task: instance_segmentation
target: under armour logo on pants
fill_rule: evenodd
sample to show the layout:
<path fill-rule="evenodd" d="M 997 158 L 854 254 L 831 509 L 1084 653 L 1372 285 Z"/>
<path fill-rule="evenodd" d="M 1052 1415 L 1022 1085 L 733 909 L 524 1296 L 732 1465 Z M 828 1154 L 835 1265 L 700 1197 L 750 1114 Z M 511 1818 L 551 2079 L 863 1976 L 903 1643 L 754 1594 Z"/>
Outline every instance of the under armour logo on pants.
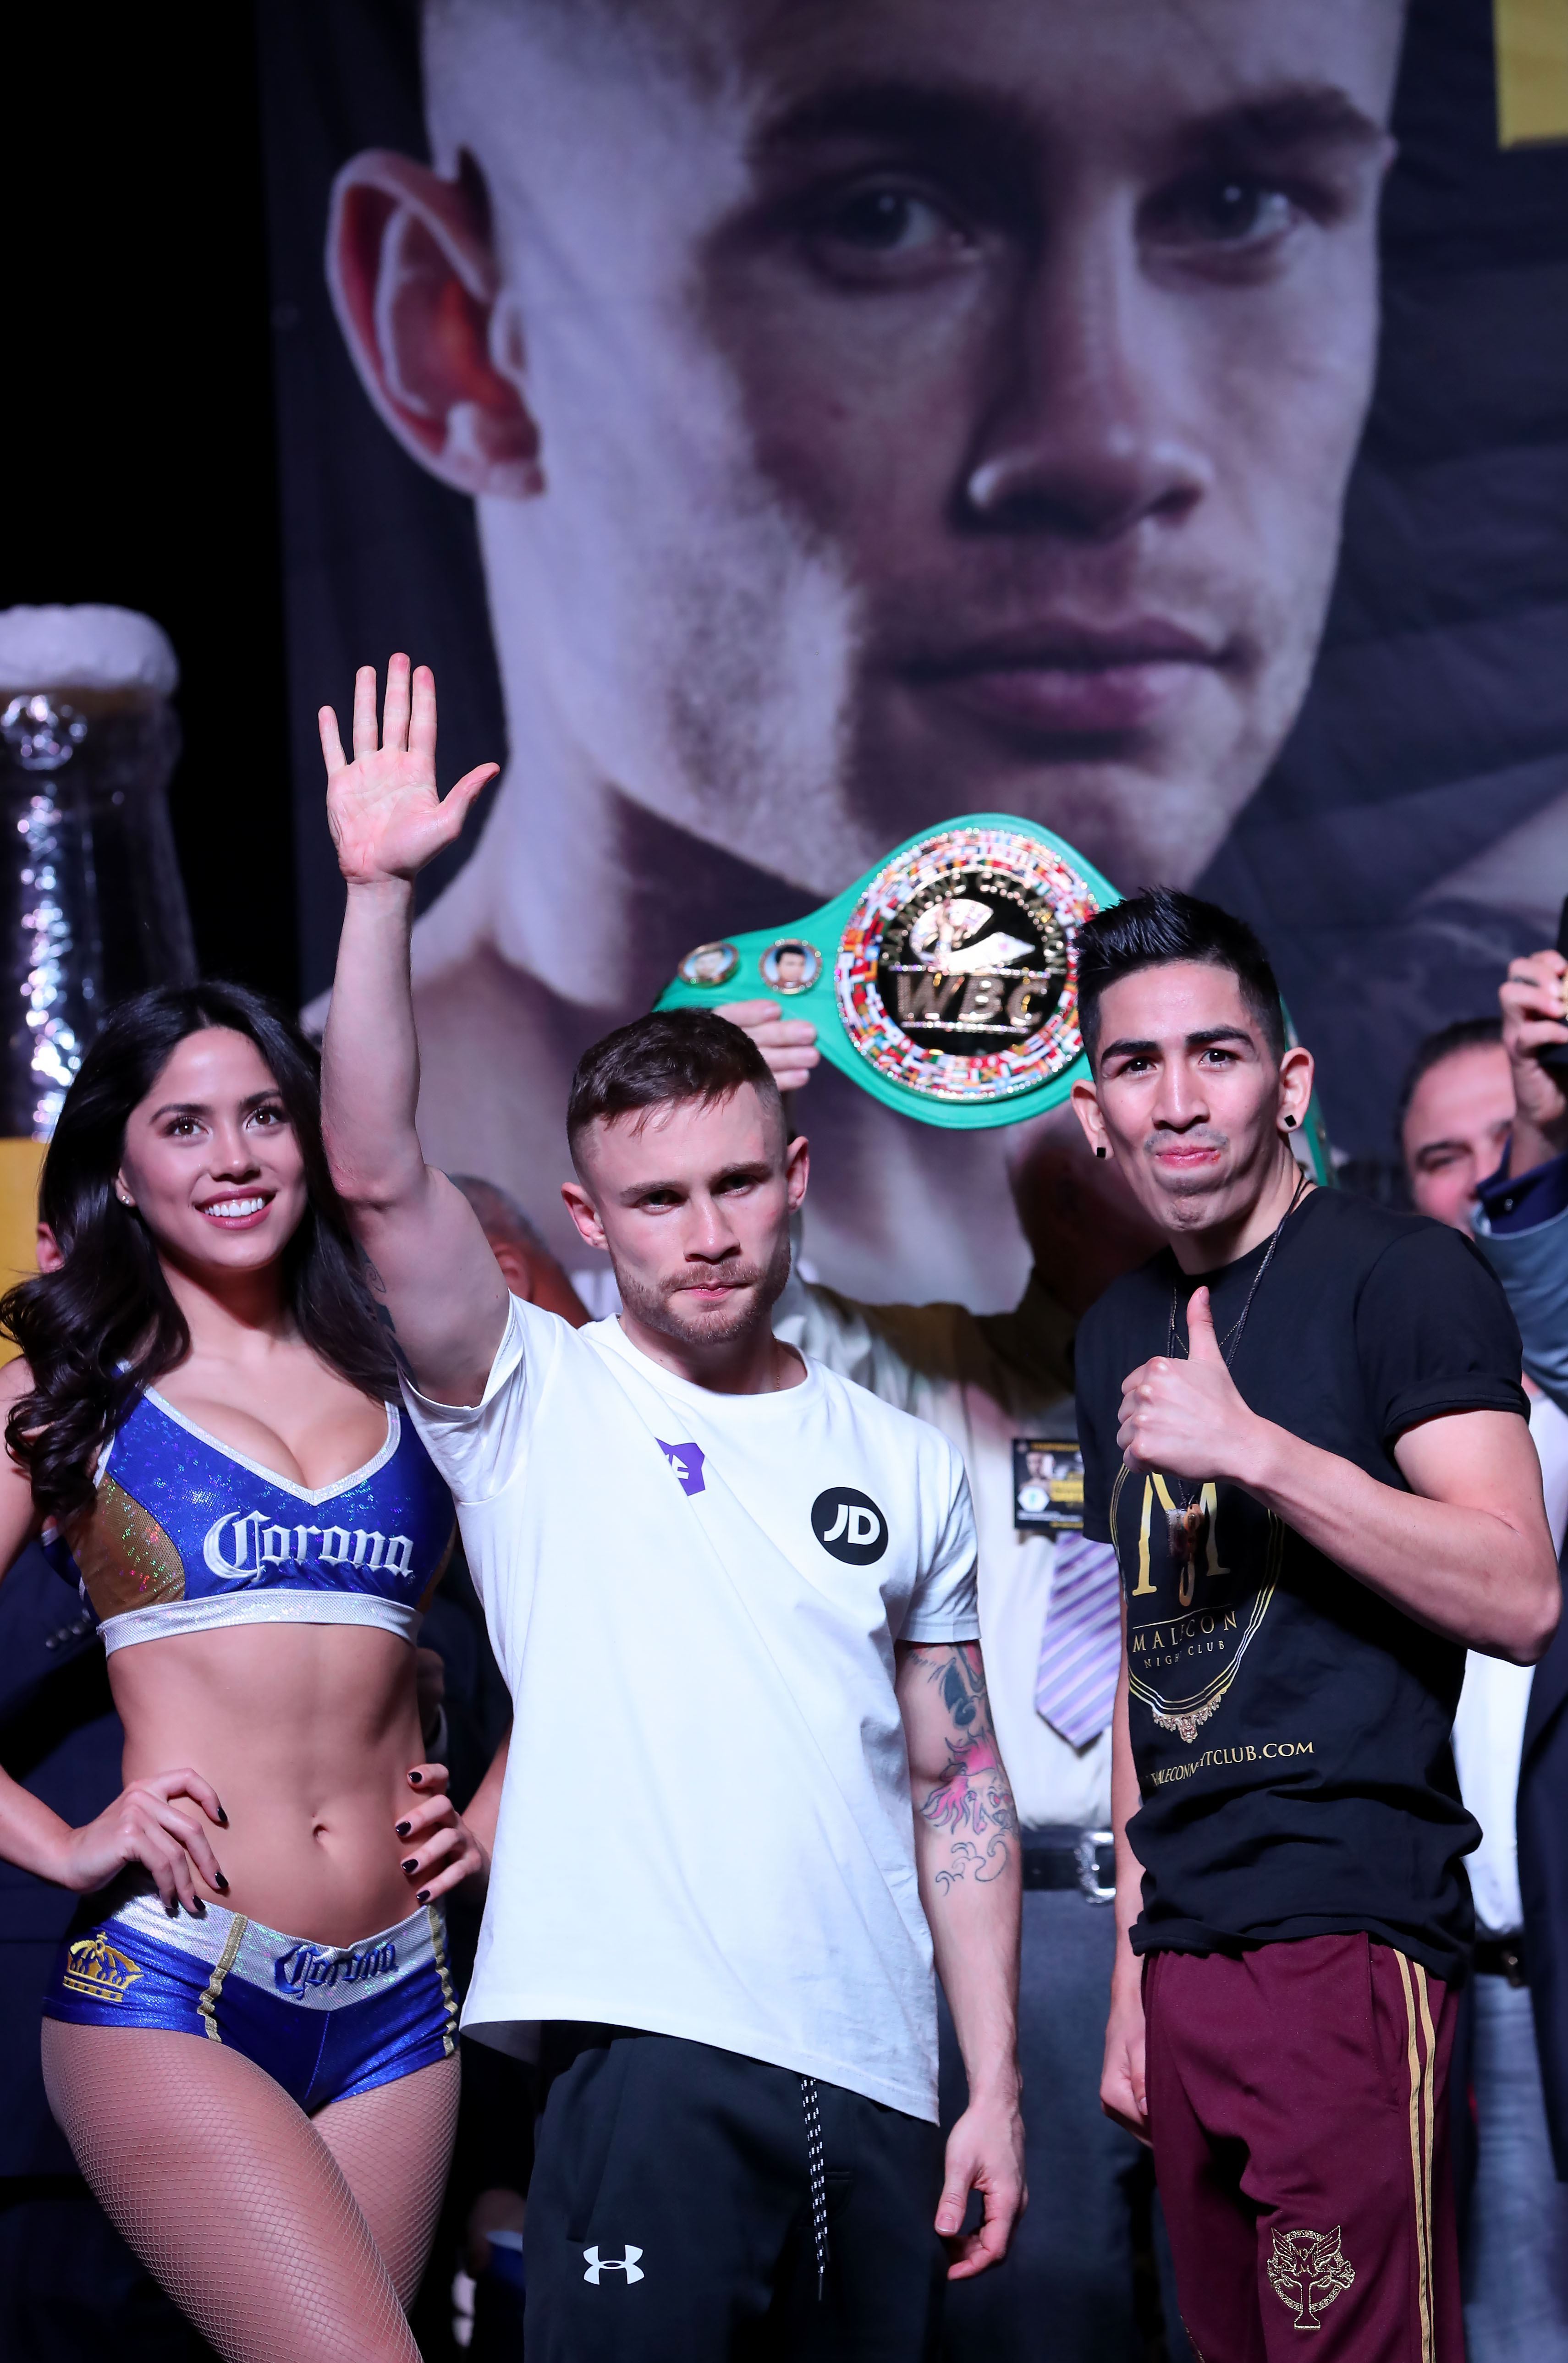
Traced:
<path fill-rule="evenodd" d="M 644 2252 L 641 2247 L 628 2244 L 622 2258 L 601 2258 L 598 2246 L 588 2247 L 583 2251 L 587 2268 L 583 2278 L 587 2282 L 598 2287 L 602 2272 L 624 2272 L 628 2285 L 639 2281 L 645 2277 L 638 2260 Z"/>
<path fill-rule="evenodd" d="M 1114 1549 L 1079 1535 L 1068 1535 L 1056 1541 L 1051 1589 L 1038 1670 L 1035 1703 L 1038 1712 L 1073 1747 L 1082 1747 L 1098 1736 L 1110 1723 L 1119 1661 L 1120 1630 L 1120 1581 Z"/>

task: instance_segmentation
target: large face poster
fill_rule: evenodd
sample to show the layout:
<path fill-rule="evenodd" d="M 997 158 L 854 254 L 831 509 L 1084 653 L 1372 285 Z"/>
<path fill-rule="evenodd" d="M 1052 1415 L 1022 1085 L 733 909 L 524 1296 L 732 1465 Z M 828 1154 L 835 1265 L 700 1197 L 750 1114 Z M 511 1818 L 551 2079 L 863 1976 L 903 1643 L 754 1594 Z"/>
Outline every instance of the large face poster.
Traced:
<path fill-rule="evenodd" d="M 1568 145 L 1499 147 L 1492 8 L 1475 1 L 1303 0 L 275 0 L 261 12 L 307 986 L 328 982 L 339 902 L 321 810 L 314 709 L 348 701 L 353 666 L 404 646 L 437 669 L 446 776 L 489 754 L 506 764 L 465 860 L 437 880 L 415 940 L 427 1154 L 508 1185 L 563 1249 L 564 1091 L 581 1048 L 651 1003 L 693 945 L 813 910 L 917 829 L 970 811 L 1012 812 L 1057 830 L 1124 891 L 1158 879 L 1209 891 L 1260 926 L 1318 1070 L 1331 1136 L 1352 1157 L 1387 1156 L 1396 1078 L 1422 1033 L 1489 1008 L 1507 957 L 1553 937 L 1568 871 Z M 806 1246 L 817 1270 L 858 1294 L 1010 1302 L 1028 1267 L 1005 1179 L 1029 1133 L 926 1129 L 822 1071 L 798 1110 L 815 1155 Z"/>

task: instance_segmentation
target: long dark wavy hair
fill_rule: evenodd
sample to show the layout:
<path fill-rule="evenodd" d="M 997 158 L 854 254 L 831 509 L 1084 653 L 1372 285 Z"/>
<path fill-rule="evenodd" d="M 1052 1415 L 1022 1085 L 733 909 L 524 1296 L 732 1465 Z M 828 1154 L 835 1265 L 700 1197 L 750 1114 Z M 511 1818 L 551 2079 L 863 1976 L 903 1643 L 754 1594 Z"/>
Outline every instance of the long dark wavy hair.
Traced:
<path fill-rule="evenodd" d="M 139 1215 L 121 1203 L 116 1192 L 128 1117 L 147 1096 L 181 1040 L 206 1028 L 229 1028 L 253 1041 L 275 1083 L 301 1151 L 307 1193 L 306 1211 L 282 1254 L 282 1293 L 306 1342 L 350 1383 L 380 1402 L 396 1395 L 396 1374 L 388 1335 L 378 1322 L 342 1207 L 330 1178 L 321 1136 L 318 1054 L 295 1024 L 278 1006 L 238 984 L 213 982 L 149 990 L 117 1007 L 87 1052 L 66 1098 L 42 1168 L 39 1209 L 63 1259 L 58 1270 L 26 1280 L 0 1299 L 0 1324 L 30 1364 L 34 1389 L 14 1403 L 6 1425 L 6 1448 L 28 1471 L 37 1506 L 62 1517 L 93 1500 L 95 1456 L 144 1391 L 189 1352 L 190 1333 L 164 1276 L 155 1243 Z"/>

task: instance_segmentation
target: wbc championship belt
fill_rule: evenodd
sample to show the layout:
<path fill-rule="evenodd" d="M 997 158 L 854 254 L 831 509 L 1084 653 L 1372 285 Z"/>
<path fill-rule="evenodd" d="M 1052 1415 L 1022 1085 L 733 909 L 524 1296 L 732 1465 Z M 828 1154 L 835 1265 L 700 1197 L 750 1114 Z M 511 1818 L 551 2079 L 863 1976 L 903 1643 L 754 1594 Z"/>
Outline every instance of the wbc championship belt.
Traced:
<path fill-rule="evenodd" d="M 929 1124 L 953 1128 L 995 1127 L 1038 1116 L 1059 1105 L 1089 1073 L 1078 1023 L 1077 932 L 1090 917 L 1123 898 L 1075 849 L 1043 826 L 1009 815 L 968 815 L 910 838 L 841 894 L 787 928 L 757 930 L 695 947 L 654 1005 L 659 1009 L 771 998 L 816 1026 L 821 1053 L 879 1101 Z M 1317 1093 L 1293 1143 L 1299 1160 L 1318 1183 L 1333 1186 L 1336 1173 Z M 1285 1010 L 1286 1041 L 1298 1038 Z"/>
<path fill-rule="evenodd" d="M 910 838 L 844 893 L 786 929 L 763 929 L 702 945 L 688 953 L 655 1006 L 711 1005 L 767 996 L 815 1024 L 822 1054 L 880 1101 L 926 1123 L 957 1128 L 995 1127 L 1038 1115 L 1059 1104 L 1088 1072 L 1078 1025 L 1076 932 L 1098 911 L 1121 899 L 1116 890 L 1062 839 L 1038 825 L 1010 815 L 981 814 L 957 819 Z"/>

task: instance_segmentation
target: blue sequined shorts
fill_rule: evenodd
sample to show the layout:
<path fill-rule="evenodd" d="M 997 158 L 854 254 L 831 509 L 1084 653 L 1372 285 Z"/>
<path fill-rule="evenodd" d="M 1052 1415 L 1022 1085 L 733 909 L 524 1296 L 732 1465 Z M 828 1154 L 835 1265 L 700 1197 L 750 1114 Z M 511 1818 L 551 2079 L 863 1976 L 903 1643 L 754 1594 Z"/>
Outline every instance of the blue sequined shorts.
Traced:
<path fill-rule="evenodd" d="M 307 2113 L 413 2072 L 454 2053 L 460 2004 L 448 1961 L 444 1917 L 434 1905 L 350 1947 L 331 1947 L 288 1936 L 209 1903 L 204 1918 L 168 1915 L 156 1893 L 135 1892 L 84 1927 L 75 1926 L 61 1947 L 44 2002 L 44 2016 L 69 2024 L 155 2027 L 228 2045 L 264 2070 Z"/>

